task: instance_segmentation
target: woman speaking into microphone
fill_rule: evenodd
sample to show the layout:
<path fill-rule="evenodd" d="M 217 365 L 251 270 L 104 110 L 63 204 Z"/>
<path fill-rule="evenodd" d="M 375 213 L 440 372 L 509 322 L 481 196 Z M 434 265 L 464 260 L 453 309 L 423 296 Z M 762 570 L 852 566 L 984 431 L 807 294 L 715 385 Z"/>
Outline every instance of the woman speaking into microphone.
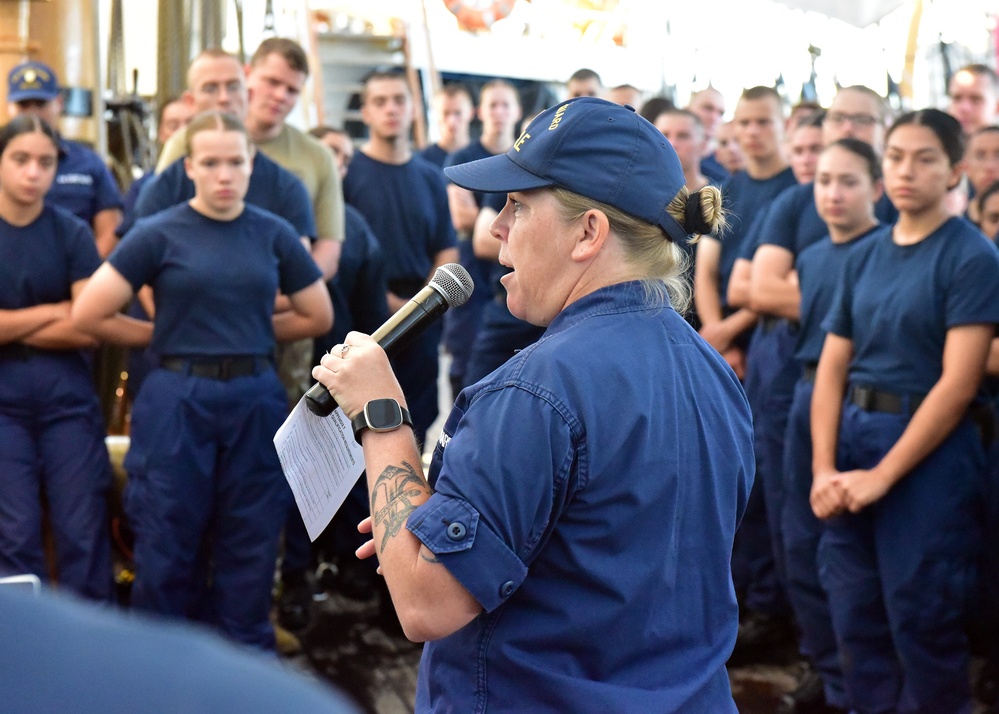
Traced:
<path fill-rule="evenodd" d="M 405 633 L 413 640 L 426 641 L 418 682 L 417 711 L 735 711 L 725 667 L 737 631 L 737 608 L 729 570 L 732 541 L 754 473 L 750 411 L 735 374 L 679 315 L 690 291 L 682 281 L 683 241 L 721 227 L 721 195 L 711 186 L 688 196 L 678 159 L 661 133 L 629 108 L 582 97 L 548 110 L 535 119 L 508 153 L 447 169 L 449 180 L 469 190 L 508 193 L 507 203 L 490 228 L 501 244 L 500 262 L 513 269 L 503 280 L 512 314 L 547 329 L 542 337 L 487 377 L 462 391 L 447 421 L 426 480 L 398 384 L 382 349 L 368 336 L 353 332 L 312 371 L 353 421 L 356 438 L 363 444 L 372 516 L 360 525 L 373 539 L 358 551 L 359 557 L 377 556 Z"/>

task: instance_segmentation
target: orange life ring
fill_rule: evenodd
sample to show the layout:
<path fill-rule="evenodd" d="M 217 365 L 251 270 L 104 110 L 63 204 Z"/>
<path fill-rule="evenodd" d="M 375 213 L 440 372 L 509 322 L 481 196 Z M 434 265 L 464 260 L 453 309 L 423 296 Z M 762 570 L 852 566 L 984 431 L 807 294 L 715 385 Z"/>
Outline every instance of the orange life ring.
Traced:
<path fill-rule="evenodd" d="M 455 15 L 461 28 L 474 31 L 486 30 L 496 21 L 507 17 L 512 10 L 515 0 L 503 0 L 496 2 L 484 0 L 444 0 L 444 4 L 451 13 Z"/>

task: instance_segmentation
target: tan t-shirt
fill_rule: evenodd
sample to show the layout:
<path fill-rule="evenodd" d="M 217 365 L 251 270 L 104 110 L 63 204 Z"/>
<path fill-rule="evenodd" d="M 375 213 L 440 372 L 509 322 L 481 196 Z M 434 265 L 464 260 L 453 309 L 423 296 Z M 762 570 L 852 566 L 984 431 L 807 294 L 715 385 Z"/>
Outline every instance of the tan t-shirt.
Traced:
<path fill-rule="evenodd" d="M 327 147 L 307 134 L 294 127 L 285 124 L 276 139 L 257 144 L 257 148 L 275 162 L 298 177 L 305 186 L 313 206 L 318 239 L 333 239 L 343 243 L 345 238 L 343 194 L 339 174 L 335 167 L 332 154 Z M 186 154 L 184 132 L 176 132 L 163 147 L 156 169 L 157 174 Z"/>

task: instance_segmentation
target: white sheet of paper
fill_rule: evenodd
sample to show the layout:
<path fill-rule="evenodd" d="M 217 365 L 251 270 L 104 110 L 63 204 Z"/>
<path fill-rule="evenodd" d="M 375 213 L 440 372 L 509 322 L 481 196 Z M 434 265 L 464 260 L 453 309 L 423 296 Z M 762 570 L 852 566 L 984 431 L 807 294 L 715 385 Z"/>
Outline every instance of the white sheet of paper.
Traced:
<path fill-rule="evenodd" d="M 364 469 L 362 446 L 356 443 L 350 423 L 339 407 L 328 417 L 318 417 L 309 411 L 303 397 L 274 436 L 274 442 L 285 476 L 289 483 L 310 537 L 313 542 L 330 522 Z"/>

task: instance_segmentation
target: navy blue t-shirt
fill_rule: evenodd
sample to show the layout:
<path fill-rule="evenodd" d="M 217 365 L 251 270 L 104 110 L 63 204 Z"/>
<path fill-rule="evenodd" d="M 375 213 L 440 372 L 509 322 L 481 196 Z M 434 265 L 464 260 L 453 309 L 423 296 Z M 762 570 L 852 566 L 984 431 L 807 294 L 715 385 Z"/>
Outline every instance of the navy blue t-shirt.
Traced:
<path fill-rule="evenodd" d="M 728 212 L 729 227 L 726 233 L 722 236 L 719 269 L 719 289 L 723 305 L 727 305 L 727 292 L 728 284 L 735 261 L 740 255 L 744 239 L 755 218 L 762 212 L 766 210 L 770 202 L 785 189 L 795 184 L 793 172 L 788 168 L 765 180 L 752 179 L 746 171 L 741 171 L 732 176 L 722 187 L 724 205 Z"/>
<path fill-rule="evenodd" d="M 81 220 L 62 208 L 46 204 L 38 217 L 27 226 L 13 226 L 0 218 L 0 309 L 16 310 L 43 304 L 59 303 L 71 299 L 71 283 L 89 277 L 101 263 L 90 228 Z"/>
<path fill-rule="evenodd" d="M 298 177 L 258 151 L 255 155 L 245 202 L 270 212 L 288 221 L 301 237 L 316 238 L 317 234 L 312 204 L 305 186 Z M 186 174 L 183 157 L 174 162 L 154 178 L 141 190 L 132 216 L 126 216 L 126 221 L 147 217 L 172 206 L 188 201 L 195 196 L 195 186 Z M 131 228 L 130 224 L 121 228 L 122 235 Z"/>
<path fill-rule="evenodd" d="M 834 243 L 828 235 L 804 249 L 797 257 L 796 264 L 801 296 L 800 307 L 800 326 L 795 354 L 795 359 L 803 364 L 816 363 L 820 357 L 826 333 L 821 324 L 828 314 L 847 257 L 871 236 L 880 230 L 881 226 L 876 226 L 847 243 Z"/>
<path fill-rule="evenodd" d="M 140 177 L 132 182 L 124 197 L 123 219 L 114 232 L 120 238 L 128 232 L 134 224 L 136 219 L 136 207 L 139 197 L 146 186 L 156 175 L 154 171 L 148 171 Z"/>
<path fill-rule="evenodd" d="M 766 231 L 763 229 L 770 225 L 769 216 L 772 214 L 772 206 L 758 213 L 753 219 L 749 228 L 742 240 L 737 259 L 752 261 L 756 251 L 762 243 Z"/>
<path fill-rule="evenodd" d="M 456 234 L 452 225 L 444 179 L 439 169 L 417 157 L 401 165 L 388 164 L 371 158 L 359 151 L 353 159 L 343 185 L 345 200 L 359 210 L 368 222 L 382 248 L 386 263 L 386 277 L 390 291 L 401 297 L 409 298 L 425 286 L 438 252 L 457 246 Z"/>
<path fill-rule="evenodd" d="M 440 168 L 444 167 L 448 152 L 443 149 L 440 145 L 435 143 L 423 149 L 418 155 L 422 159 Z"/>
<path fill-rule="evenodd" d="M 337 274 L 328 282 L 335 318 L 331 331 L 315 340 L 316 356 L 320 357 L 336 344 L 342 343 L 348 332 L 355 331 L 371 334 L 388 319 L 387 290 L 384 274 L 384 258 L 378 242 L 364 218 L 353 206 L 345 205 L 345 236 Z"/>
<path fill-rule="evenodd" d="M 714 153 L 702 159 L 700 163 L 700 172 L 714 183 L 721 183 L 728 179 L 731 175 L 717 159 Z"/>
<path fill-rule="evenodd" d="M 442 168 L 445 168 L 490 157 L 494 155 L 479 141 L 474 141 L 467 146 L 452 153 L 447 155 Z M 479 208 L 483 207 L 487 193 L 480 191 L 471 191 L 475 199 L 476 204 Z"/>
<path fill-rule="evenodd" d="M 60 139 L 58 166 L 55 179 L 46 197 L 46 202 L 66 209 L 91 226 L 94 216 L 101 211 L 111 209 L 121 209 L 123 205 L 122 196 L 108 168 L 97 154 L 82 144 Z"/>
<path fill-rule="evenodd" d="M 810 182 L 792 187 L 784 191 L 774 201 L 769 211 L 765 228 L 759 238 L 759 243 L 776 245 L 786 249 L 796 256 L 809 246 L 825 237 L 828 233 L 827 226 L 818 214 L 814 196 L 814 183 Z M 875 217 L 885 225 L 894 224 L 899 214 L 887 196 L 883 194 L 875 206 Z"/>
<path fill-rule="evenodd" d="M 468 270 L 474 285 L 472 296 L 465 304 L 446 313 L 444 319 L 443 341 L 452 355 L 451 375 L 461 378 L 464 373 L 464 366 L 471 352 L 474 339 L 480 324 L 482 311 L 492 295 L 488 280 L 494 262 L 475 257 L 471 239 L 459 243 L 459 263 Z M 492 153 L 477 140 L 465 147 L 448 155 L 445 160 L 443 168 L 491 157 Z M 506 194 L 500 194 L 471 191 L 478 208 L 496 203 L 501 196 L 504 203 Z"/>
<path fill-rule="evenodd" d="M 875 233 L 849 255 L 839 281 L 829 316 L 821 326 L 829 332 L 853 340 L 854 356 L 849 372 L 849 381 L 897 393 L 924 394 L 934 386 L 942 373 L 942 357 L 947 330 L 958 325 L 999 322 L 999 250 L 964 218 L 951 218 L 918 244 L 903 246 L 893 242 L 890 225 Z"/>
<path fill-rule="evenodd" d="M 136 290 L 146 284 L 153 286 L 156 308 L 151 350 L 158 355 L 215 356 L 238 355 L 271 355 L 275 344 L 272 321 L 275 297 L 279 289 L 288 296 L 306 287 L 322 276 L 320 271 L 289 223 L 249 204 L 235 220 L 219 221 L 203 216 L 185 202 L 137 223 L 107 259 Z"/>

